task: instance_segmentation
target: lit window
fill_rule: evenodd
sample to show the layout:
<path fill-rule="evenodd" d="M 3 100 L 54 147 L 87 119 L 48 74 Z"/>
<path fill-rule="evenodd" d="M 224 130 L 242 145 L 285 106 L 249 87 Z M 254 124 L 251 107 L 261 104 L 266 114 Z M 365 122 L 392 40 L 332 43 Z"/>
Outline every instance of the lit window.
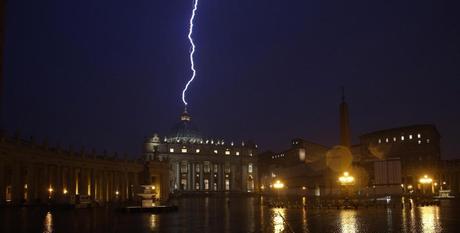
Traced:
<path fill-rule="evenodd" d="M 200 149 L 196 149 L 196 153 L 200 153 Z"/>
<path fill-rule="evenodd" d="M 196 172 L 200 172 L 200 165 L 198 164 L 196 164 L 195 169 Z M 197 175 L 198 175 L 198 174 L 197 173 Z"/>
<path fill-rule="evenodd" d="M 413 134 L 409 135 L 409 139 L 412 140 L 413 139 L 413 135 L 411 135 Z"/>
<path fill-rule="evenodd" d="M 235 154 L 238 156 L 241 154 L 237 151 Z M 272 157 L 273 159 L 273 156 Z"/>
<path fill-rule="evenodd" d="M 397 141 L 396 137 L 394 137 L 393 140 L 395 143 Z"/>
<path fill-rule="evenodd" d="M 418 138 L 420 139 L 421 138 L 421 134 L 418 134 L 417 137 Z"/>
<path fill-rule="evenodd" d="M 183 153 L 187 153 L 187 148 L 182 148 L 181 151 Z"/>
<path fill-rule="evenodd" d="M 216 164 L 212 165 L 214 166 L 214 172 L 217 173 L 218 171 L 218 165 Z"/>
<path fill-rule="evenodd" d="M 216 150 L 214 150 L 214 154 L 217 154 L 219 152 Z"/>
<path fill-rule="evenodd" d="M 174 153 L 174 148 L 170 148 L 169 151 L 170 153 Z"/>
<path fill-rule="evenodd" d="M 404 141 L 405 139 L 405 137 L 403 136 L 401 136 L 401 140 Z"/>
<path fill-rule="evenodd" d="M 429 143 L 430 143 L 430 139 L 427 139 L 426 142 Z"/>
<path fill-rule="evenodd" d="M 387 144 L 389 141 L 389 139 L 387 137 L 385 141 L 386 141 Z"/>
<path fill-rule="evenodd" d="M 230 151 L 228 150 L 226 150 L 225 153 L 225 155 L 230 155 Z"/>
<path fill-rule="evenodd" d="M 418 144 L 421 144 L 421 140 L 418 140 Z"/>
<path fill-rule="evenodd" d="M 378 141 L 379 145 L 382 141 L 380 138 Z"/>
<path fill-rule="evenodd" d="M 248 154 L 250 155 L 249 156 L 253 157 L 251 156 L 253 156 L 252 152 Z"/>
<path fill-rule="evenodd" d="M 253 168 L 252 163 L 249 163 L 248 166 L 248 172 L 251 173 L 253 172 Z"/>

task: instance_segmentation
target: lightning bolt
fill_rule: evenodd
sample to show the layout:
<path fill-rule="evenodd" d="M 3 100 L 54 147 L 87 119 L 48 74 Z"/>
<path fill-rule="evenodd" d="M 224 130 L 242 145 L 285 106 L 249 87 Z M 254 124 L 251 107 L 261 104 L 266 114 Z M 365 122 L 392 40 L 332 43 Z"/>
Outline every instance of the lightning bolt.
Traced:
<path fill-rule="evenodd" d="M 189 29 L 188 38 L 191 45 L 190 56 L 190 60 L 192 75 L 190 79 L 185 86 L 185 87 L 182 92 L 182 100 L 185 106 L 189 105 L 188 104 L 185 98 L 185 95 L 187 90 L 189 86 L 195 78 L 196 74 L 195 66 L 194 61 L 195 45 L 192 37 L 194 24 L 194 19 L 195 17 L 198 4 L 198 0 L 194 0 L 194 4 L 191 17 L 189 21 Z"/>

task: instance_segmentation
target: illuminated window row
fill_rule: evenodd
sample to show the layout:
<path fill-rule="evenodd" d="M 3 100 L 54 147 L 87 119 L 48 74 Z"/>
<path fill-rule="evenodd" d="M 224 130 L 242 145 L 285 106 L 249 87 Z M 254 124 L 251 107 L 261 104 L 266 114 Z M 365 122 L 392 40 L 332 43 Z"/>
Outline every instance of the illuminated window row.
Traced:
<path fill-rule="evenodd" d="M 195 144 L 203 144 L 222 145 L 227 145 L 224 140 L 216 140 L 212 139 L 202 140 L 193 140 L 188 141 L 174 138 L 164 138 L 163 142 L 164 141 L 166 143 L 182 143 L 180 142 Z M 230 146 L 234 146 L 237 144 L 232 141 L 232 142 L 229 143 Z M 245 143 L 243 140 L 241 143 L 241 146 L 245 147 Z M 253 147 L 258 148 L 258 146 L 256 143 Z"/>
<path fill-rule="evenodd" d="M 396 142 L 397 142 L 399 138 L 400 141 L 405 141 L 406 139 L 411 140 L 415 138 L 414 135 L 411 134 L 406 138 L 404 135 L 399 137 L 388 138 L 388 137 L 383 140 L 384 139 L 378 139 L 378 143 L 380 144 L 384 142 L 387 143 L 391 142 L 389 141 Z M 419 133 L 415 136 L 419 139 L 422 137 L 420 133 Z M 418 140 L 419 142 L 419 144 L 421 144 L 421 140 Z M 427 139 L 427 143 L 429 143 L 429 139 Z"/>
<path fill-rule="evenodd" d="M 186 148 L 181 148 L 181 153 L 188 153 L 188 149 Z M 227 155 L 231 155 L 231 154 L 230 150 L 226 149 L 228 150 L 225 150 L 224 154 Z M 169 148 L 169 152 L 172 153 L 176 152 L 175 151 L 175 149 L 173 148 Z M 219 153 L 218 150 L 213 150 L 214 155 Z M 241 152 L 237 151 L 235 153 L 236 156 L 239 156 Z M 200 153 L 201 151 L 200 149 L 196 149 L 195 152 L 196 153 Z M 252 153 L 249 153 L 250 156 L 252 156 Z"/>
<path fill-rule="evenodd" d="M 281 154 L 272 156 L 272 159 L 275 159 L 285 157 L 285 154 L 283 153 Z"/>

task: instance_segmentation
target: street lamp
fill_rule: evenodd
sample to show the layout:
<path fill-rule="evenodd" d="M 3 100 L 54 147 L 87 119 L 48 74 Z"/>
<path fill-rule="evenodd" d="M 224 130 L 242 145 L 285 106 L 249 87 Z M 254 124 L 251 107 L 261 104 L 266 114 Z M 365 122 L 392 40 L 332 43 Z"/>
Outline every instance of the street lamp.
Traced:
<path fill-rule="evenodd" d="M 54 191 L 52 187 L 50 186 L 48 189 L 49 195 L 49 199 L 51 199 L 53 191 Z"/>
<path fill-rule="evenodd" d="M 284 183 L 283 183 L 279 180 L 278 180 L 273 184 L 273 188 L 274 188 L 278 190 L 284 188 Z"/>
<path fill-rule="evenodd" d="M 341 175 L 339 178 L 339 183 L 340 181 L 341 185 L 350 185 L 354 183 L 354 177 L 349 175 L 349 173 L 348 172 L 344 172 L 342 177 Z"/>
<path fill-rule="evenodd" d="M 428 184 L 432 183 L 433 179 L 432 181 L 432 178 L 428 177 L 428 175 L 424 175 L 424 177 L 420 178 L 419 181 L 421 184 Z"/>
<path fill-rule="evenodd" d="M 352 176 L 346 171 L 347 172 L 344 172 L 342 176 L 340 176 L 338 180 L 340 183 L 345 189 L 346 196 L 348 196 L 348 189 L 347 191 L 346 187 L 353 184 L 354 182 L 354 177 Z"/>
<path fill-rule="evenodd" d="M 280 180 L 276 180 L 276 181 L 272 186 L 276 191 L 277 189 L 277 194 L 279 200 L 280 196 L 279 198 L 280 195 L 280 190 L 284 188 L 284 182 L 283 184 Z"/>
<path fill-rule="evenodd" d="M 428 177 L 428 175 L 424 175 L 423 177 L 419 179 L 419 182 L 422 186 L 423 193 L 425 193 L 425 189 L 424 187 L 425 185 L 432 184 L 433 180 L 432 178 Z"/>

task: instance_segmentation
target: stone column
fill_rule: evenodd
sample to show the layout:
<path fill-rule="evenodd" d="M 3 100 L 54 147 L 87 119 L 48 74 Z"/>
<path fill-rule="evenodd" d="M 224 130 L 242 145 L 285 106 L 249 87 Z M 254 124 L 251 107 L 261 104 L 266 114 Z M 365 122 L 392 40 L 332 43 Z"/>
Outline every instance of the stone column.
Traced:
<path fill-rule="evenodd" d="M 120 173 L 120 196 L 122 201 L 125 201 L 126 199 L 126 192 L 127 194 L 126 187 L 126 178 L 125 173 L 126 172 L 122 171 Z"/>
<path fill-rule="evenodd" d="M 108 202 L 109 200 L 109 190 L 108 173 L 107 171 L 103 171 L 102 176 L 103 182 L 102 180 L 103 187 L 102 185 L 103 193 L 103 200 L 104 202 Z"/>
<path fill-rule="evenodd" d="M 109 202 L 113 201 L 114 190 L 113 189 L 113 174 L 110 170 L 108 173 L 108 200 Z"/>
<path fill-rule="evenodd" d="M 36 176 L 34 167 L 32 164 L 28 164 L 27 167 L 27 192 L 28 202 L 34 202 L 37 198 L 36 177 L 38 176 Z"/>
<path fill-rule="evenodd" d="M 224 184 L 225 178 L 225 174 L 224 170 L 225 168 L 225 164 L 219 164 L 218 167 L 219 167 L 218 178 L 218 191 L 224 191 L 225 189 L 225 182 Z"/>
<path fill-rule="evenodd" d="M 96 200 L 97 189 L 96 180 L 96 170 L 94 169 L 90 169 L 90 176 L 89 180 L 90 186 L 90 195 L 92 200 Z"/>
<path fill-rule="evenodd" d="M 64 201 L 63 186 L 62 167 L 61 165 L 57 165 L 55 166 L 54 179 L 54 194 L 57 201 L 62 203 Z"/>
<path fill-rule="evenodd" d="M 5 198 L 6 190 L 5 173 L 6 170 L 5 163 L 4 161 L 0 159 L 0 205 L 6 204 L 5 203 L 5 202 L 6 196 Z"/>
<path fill-rule="evenodd" d="M 21 185 L 20 176 L 21 176 L 20 172 L 20 168 L 19 164 L 13 163 L 11 167 L 12 167 L 11 187 L 12 187 L 12 203 L 15 204 L 19 204 L 22 199 L 21 190 L 20 183 Z"/>
<path fill-rule="evenodd" d="M 176 162 L 175 164 L 176 168 L 175 172 L 174 176 L 175 174 L 175 186 L 170 188 L 172 188 L 175 192 L 176 186 L 178 190 L 179 189 L 180 189 L 181 182 L 182 176 L 181 178 L 180 166 L 180 162 Z"/>
<path fill-rule="evenodd" d="M 37 167 L 38 171 L 37 173 L 38 175 L 38 179 L 37 191 L 39 199 L 40 202 L 44 203 L 48 201 L 48 178 L 47 169 L 46 165 L 39 165 L 41 166 Z"/>
<path fill-rule="evenodd" d="M 199 166 L 200 166 L 200 181 L 199 179 L 200 185 L 200 190 L 204 191 L 205 190 L 204 183 L 204 164 L 202 161 Z"/>
<path fill-rule="evenodd" d="M 190 191 L 193 190 L 193 179 L 192 181 L 193 176 L 192 167 L 193 167 L 191 162 L 187 161 L 187 176 L 188 180 L 186 190 Z"/>
<path fill-rule="evenodd" d="M 68 167 L 68 185 L 67 187 L 68 193 L 72 198 L 76 193 L 76 181 L 75 172 L 76 172 L 74 167 Z"/>
<path fill-rule="evenodd" d="M 81 176 L 80 174 L 81 183 L 80 181 L 81 186 L 80 190 L 80 195 L 88 195 L 88 169 L 84 168 L 81 168 Z"/>

